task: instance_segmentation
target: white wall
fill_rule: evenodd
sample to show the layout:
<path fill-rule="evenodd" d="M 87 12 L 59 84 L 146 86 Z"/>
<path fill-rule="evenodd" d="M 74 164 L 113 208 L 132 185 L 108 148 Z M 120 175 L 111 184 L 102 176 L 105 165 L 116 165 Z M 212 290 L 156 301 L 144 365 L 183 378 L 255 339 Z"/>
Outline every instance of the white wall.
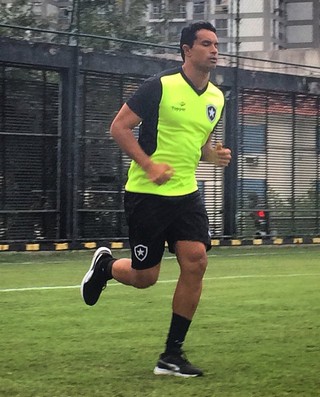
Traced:
<path fill-rule="evenodd" d="M 263 30 L 264 22 L 263 18 L 242 18 L 240 22 L 240 26 L 239 33 L 240 37 L 247 36 L 251 37 L 254 36 L 263 36 Z"/>
<path fill-rule="evenodd" d="M 240 3 L 240 13 L 248 13 L 259 12 L 263 12 L 264 6 L 264 0 L 241 0 Z"/>
<path fill-rule="evenodd" d="M 262 41 L 259 41 L 255 42 L 241 42 L 240 46 L 240 50 L 241 52 L 258 51 L 263 51 L 263 47 L 264 45 Z"/>

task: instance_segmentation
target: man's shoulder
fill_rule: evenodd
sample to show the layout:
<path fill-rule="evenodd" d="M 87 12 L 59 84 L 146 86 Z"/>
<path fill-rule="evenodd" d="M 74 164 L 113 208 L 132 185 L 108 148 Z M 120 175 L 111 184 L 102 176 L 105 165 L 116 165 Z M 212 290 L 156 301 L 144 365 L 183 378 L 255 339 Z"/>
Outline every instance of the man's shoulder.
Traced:
<path fill-rule="evenodd" d="M 177 74 L 181 73 L 181 67 L 177 67 L 175 68 L 167 69 L 146 79 L 138 88 L 132 96 L 126 102 L 130 109 L 136 113 L 140 117 L 144 119 L 153 114 L 152 108 L 153 109 L 158 106 L 160 101 L 163 89 L 162 78 L 165 76 L 173 76 Z"/>
<path fill-rule="evenodd" d="M 213 92 L 217 95 L 223 96 L 224 98 L 224 94 L 221 88 L 220 88 L 211 81 L 209 81 L 208 88 L 209 91 Z"/>
<path fill-rule="evenodd" d="M 173 68 L 167 69 L 159 73 L 158 76 L 160 78 L 165 76 L 176 75 L 176 74 L 180 74 L 182 69 L 180 65 L 179 67 L 175 67 Z"/>
<path fill-rule="evenodd" d="M 149 77 L 146 81 L 148 82 L 159 81 L 163 77 L 179 74 L 181 73 L 181 67 L 174 67 L 176 68 L 172 68 L 164 70 L 154 75 Z"/>

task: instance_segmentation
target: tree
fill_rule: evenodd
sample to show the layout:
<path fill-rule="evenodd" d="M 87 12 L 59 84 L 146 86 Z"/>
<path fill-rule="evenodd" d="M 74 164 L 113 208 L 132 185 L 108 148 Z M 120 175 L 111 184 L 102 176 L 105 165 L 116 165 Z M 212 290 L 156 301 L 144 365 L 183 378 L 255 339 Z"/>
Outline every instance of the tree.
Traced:
<path fill-rule="evenodd" d="M 121 0 L 116 1 L 96 0 L 83 0 L 77 5 L 81 7 L 79 11 L 80 17 L 80 21 L 78 21 L 78 26 L 81 33 L 86 33 L 95 35 L 106 36 L 134 41 L 150 41 L 150 37 L 146 40 L 146 30 L 144 14 L 145 14 L 148 2 L 147 0 L 133 0 L 129 1 Z M 129 43 L 122 43 L 110 41 L 105 41 L 92 38 L 81 38 L 81 45 L 110 49 L 129 49 L 138 48 L 139 45 L 134 46 Z"/>
<path fill-rule="evenodd" d="M 34 4 L 29 0 L 14 0 L 10 6 L 6 5 L 0 8 L 0 19 L 5 24 L 21 26 L 27 29 L 20 29 L 0 27 L 0 34 L 9 37 L 59 43 L 73 43 L 76 35 L 72 38 L 65 35 L 55 34 L 55 30 L 109 37 L 119 39 L 124 39 L 132 41 L 151 42 L 156 42 L 158 36 L 154 35 L 147 37 L 145 19 L 144 17 L 149 1 L 145 0 L 69 0 L 69 6 L 64 9 L 57 8 L 56 18 L 52 16 L 44 18 L 34 13 Z M 134 45 L 131 43 L 121 43 L 116 40 L 104 40 L 100 38 L 88 37 L 89 38 L 82 37 L 78 39 L 79 45 L 86 47 L 93 47 L 99 49 L 126 50 L 128 51 L 138 49 L 142 50 L 142 46 L 138 44 Z M 48 29 L 52 30 L 52 33 L 36 32 L 28 29 L 27 27 Z M 57 17 L 60 14 L 60 21 Z M 59 3 L 56 3 L 58 8 Z"/>
<path fill-rule="evenodd" d="M 28 0 L 16 0 L 9 4 L 3 4 L 0 10 L 0 18 L 3 24 L 14 25 L 25 27 L 34 27 L 47 29 L 49 25 L 49 20 L 45 21 L 39 18 L 35 15 L 33 11 L 33 7 L 32 3 Z M 16 29 L 12 28 L 0 27 L 0 34 L 4 36 L 19 39 L 27 39 L 27 40 L 41 37 L 45 36 L 40 33 L 31 31 L 27 29 Z"/>

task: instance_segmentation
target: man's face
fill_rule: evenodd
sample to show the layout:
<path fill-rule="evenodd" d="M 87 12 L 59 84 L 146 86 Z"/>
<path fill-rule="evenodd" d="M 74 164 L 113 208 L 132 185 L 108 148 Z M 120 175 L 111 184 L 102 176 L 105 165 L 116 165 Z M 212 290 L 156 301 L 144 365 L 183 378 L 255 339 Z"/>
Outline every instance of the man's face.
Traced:
<path fill-rule="evenodd" d="M 196 34 L 196 39 L 191 49 L 187 44 L 185 50 L 185 56 L 186 60 L 191 62 L 197 69 L 208 72 L 216 67 L 218 56 L 218 41 L 217 37 L 215 33 L 209 30 L 201 29 Z"/>

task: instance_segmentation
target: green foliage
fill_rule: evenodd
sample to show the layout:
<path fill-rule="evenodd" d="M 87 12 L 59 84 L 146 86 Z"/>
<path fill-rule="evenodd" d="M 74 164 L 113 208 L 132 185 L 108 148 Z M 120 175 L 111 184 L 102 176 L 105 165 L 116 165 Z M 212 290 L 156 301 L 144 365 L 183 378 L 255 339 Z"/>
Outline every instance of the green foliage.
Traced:
<path fill-rule="evenodd" d="M 288 192 L 284 193 L 269 186 L 266 194 L 266 198 L 261 199 L 255 192 L 251 192 L 245 197 L 240 197 L 238 217 L 238 234 L 250 238 L 255 236 L 257 230 L 256 229 L 252 215 L 252 209 L 264 209 L 269 211 L 269 218 L 270 232 L 271 236 L 285 236 L 308 235 L 314 236 L 320 233 L 319 224 L 319 207 L 320 203 L 319 184 L 319 180 L 313 180 L 307 188 L 302 189 L 296 181 L 293 191 L 289 190 Z"/>
<path fill-rule="evenodd" d="M 47 29 L 49 25 L 49 20 L 45 21 L 36 17 L 33 11 L 32 7 L 32 3 L 28 0 L 14 0 L 10 6 L 4 6 L 0 7 L 0 18 L 2 23 L 11 25 L 15 25 L 24 27 L 41 28 Z M 17 29 L 0 27 L 0 34 L 7 37 L 18 39 L 25 39 L 30 40 L 36 38 L 44 37 L 45 35 L 27 30 L 23 30 Z"/>
<path fill-rule="evenodd" d="M 61 31 L 76 32 L 93 35 L 110 37 L 118 39 L 124 39 L 132 41 L 149 42 L 157 42 L 157 35 L 151 35 L 147 36 L 144 15 L 146 11 L 148 2 L 147 0 L 133 0 L 129 2 L 118 0 L 81 0 L 73 1 L 71 9 L 65 11 L 69 13 L 63 22 L 59 22 L 56 17 L 43 19 L 38 15 L 34 14 L 32 3 L 28 0 L 17 0 L 12 2 L 12 6 L 8 7 L 4 6 L 0 8 L 0 18 L 2 23 L 19 26 L 36 28 L 51 29 L 53 33 L 50 33 L 33 32 L 27 29 L 0 28 L 0 34 L 9 37 L 19 39 L 34 40 L 59 43 L 65 44 L 73 41 L 66 36 L 55 34 L 54 29 Z M 95 38 L 82 38 L 79 39 L 79 44 L 84 47 L 92 47 L 97 49 L 118 50 L 144 50 L 141 45 L 130 43 L 121 43 L 117 41 L 107 40 Z"/>
<path fill-rule="evenodd" d="M 271 236 L 285 236 L 306 235 L 319 235 L 319 215 L 318 217 L 320 199 L 318 182 L 314 180 L 309 189 L 292 197 L 283 196 L 272 188 L 268 188 L 267 196 L 268 200 L 267 206 L 263 209 L 269 209 L 269 223 Z M 259 207 L 255 199 L 254 195 L 250 195 L 248 210 L 245 207 L 239 214 L 239 233 L 247 237 L 253 237 L 256 231 L 250 208 L 254 208 Z"/>
<path fill-rule="evenodd" d="M 143 17 L 146 11 L 147 4 L 147 0 L 134 0 L 127 4 L 122 1 L 94 1 L 87 0 L 80 3 L 80 32 L 83 33 L 117 38 L 135 41 L 150 41 L 150 37 L 146 38 L 146 30 Z M 141 48 L 141 46 L 128 43 L 119 43 L 112 41 L 108 41 L 91 38 L 81 38 L 81 46 L 94 46 L 95 48 L 129 50 Z"/>

